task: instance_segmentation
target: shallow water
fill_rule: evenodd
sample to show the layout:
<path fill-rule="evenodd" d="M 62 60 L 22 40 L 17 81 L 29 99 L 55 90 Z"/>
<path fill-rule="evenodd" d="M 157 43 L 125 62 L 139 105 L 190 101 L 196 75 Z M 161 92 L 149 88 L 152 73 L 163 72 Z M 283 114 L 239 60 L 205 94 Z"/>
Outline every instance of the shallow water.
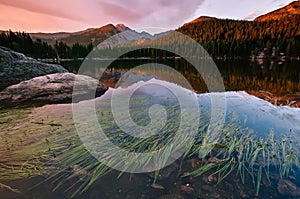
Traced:
<path fill-rule="evenodd" d="M 100 178 L 85 192 L 80 195 L 75 195 L 75 198 L 254 198 L 256 192 L 251 176 L 246 174 L 243 183 L 239 175 L 235 171 L 231 173 L 217 185 L 217 175 L 211 176 L 213 169 L 197 177 L 193 176 L 181 177 L 184 173 L 193 171 L 206 162 L 210 162 L 209 157 L 202 159 L 195 155 L 184 160 L 180 159 L 161 170 L 156 185 L 152 185 L 154 178 L 154 173 L 134 174 L 126 173 L 117 179 L 119 172 L 115 171 Z M 219 98 L 226 96 L 226 108 L 225 125 L 234 125 L 243 129 L 243 133 L 248 133 L 256 139 L 269 137 L 270 131 L 274 131 L 275 139 L 279 140 L 283 137 L 291 137 L 295 145 L 299 141 L 300 129 L 300 109 L 285 107 L 278 107 L 244 92 L 235 92 L 200 94 L 196 94 L 172 84 L 182 92 L 189 93 L 196 99 L 200 109 L 201 117 L 204 121 L 210 118 L 211 96 L 213 95 Z M 38 143 L 44 153 L 49 154 L 46 149 L 50 148 L 49 141 L 57 145 L 67 145 L 72 141 L 77 139 L 70 105 L 49 105 L 31 110 L 31 114 L 20 112 L 22 116 L 30 118 L 26 124 L 20 115 L 19 121 L 2 124 L 7 125 L 6 134 L 1 134 L 2 142 L 5 135 L 20 136 L 24 130 L 36 129 L 39 139 L 33 133 L 22 139 L 31 139 L 31 141 L 16 147 L 15 154 L 19 154 L 32 147 L 32 143 Z M 71 169 L 72 174 L 77 174 L 69 180 L 64 179 L 69 175 L 67 171 L 56 176 L 35 187 L 32 187 L 45 180 L 52 173 L 65 166 L 64 162 L 56 163 L 51 156 L 47 164 L 55 163 L 56 167 L 50 167 L 48 171 L 40 172 L 41 176 L 24 177 L 20 179 L 5 179 L 0 182 L 21 191 L 23 194 L 15 193 L 5 187 L 0 188 L 1 198 L 69 198 L 87 178 L 86 174 L 91 171 L 79 167 L 79 172 Z M 133 114 L 133 120 L 140 125 L 144 126 L 149 124 L 148 108 L 157 103 L 171 108 L 169 114 L 178 114 L 171 109 L 178 107 L 176 97 L 167 90 L 157 89 L 154 85 L 166 85 L 170 83 L 150 78 L 148 86 L 135 89 L 146 82 L 139 82 L 127 88 L 118 89 L 131 89 L 136 91 L 131 102 L 131 109 L 133 113 L 142 114 L 137 117 Z M 261 187 L 258 198 L 297 198 L 300 184 L 298 168 L 297 170 L 281 180 L 277 169 L 271 167 L 270 176 L 262 175 Z M 112 117 L 108 116 L 111 106 L 110 99 L 115 89 L 109 89 L 106 94 L 96 100 L 96 109 L 105 115 L 98 114 L 100 123 L 106 125 L 107 133 L 114 134 L 121 130 L 108 125 L 117 125 L 111 122 Z M 25 152 L 30 155 L 35 155 L 39 151 L 34 148 Z M 11 161 L 25 161 L 22 157 L 11 156 Z M 60 182 L 64 182 L 56 191 L 51 192 Z M 53 149 L 58 155 L 65 149 Z M 10 163 L 0 160 L 1 165 Z M 117 100 L 123 100 L 122 96 L 118 96 Z M 8 153 L 4 148 L 0 153 Z M 95 162 L 90 155 L 89 160 Z M 19 110 L 9 113 L 16 114 Z M 85 104 L 90 102 L 82 102 L 78 104 Z M 140 105 L 144 105 L 142 111 Z M 72 187 L 76 182 L 80 183 Z M 287 182 L 291 186 L 285 186 Z M 173 118 L 169 118 L 167 122 Z"/>
<path fill-rule="evenodd" d="M 283 136 L 291 136 L 295 140 L 299 141 L 300 129 L 300 108 L 292 108 L 288 106 L 276 106 L 266 101 L 249 94 L 244 91 L 230 91 L 232 92 L 220 93 L 213 93 L 195 94 L 199 104 L 199 108 L 201 112 L 209 115 L 211 108 L 212 98 L 224 98 L 224 107 L 226 110 L 226 122 L 230 122 L 234 116 L 237 119 L 236 124 L 241 127 L 251 129 L 256 136 L 263 137 L 270 134 L 270 132 L 274 132 L 277 137 L 277 139 Z M 166 82 L 154 79 L 150 76 L 146 76 L 143 80 L 150 84 L 146 87 L 142 87 L 138 83 L 134 84 L 131 82 L 132 87 L 127 90 L 139 88 L 135 92 L 136 95 L 141 94 L 149 96 L 162 97 L 166 97 L 170 100 L 177 97 L 165 90 L 156 88 L 156 85 L 168 85 Z M 111 88 L 104 96 L 98 99 L 110 99 L 114 89 Z M 131 76 L 136 76 L 135 72 L 134 74 L 126 78 L 132 80 Z M 125 80 L 123 80 L 122 84 L 128 86 Z M 206 115 L 202 115 L 203 118 L 207 117 Z M 151 89 L 151 84 L 153 85 Z"/>

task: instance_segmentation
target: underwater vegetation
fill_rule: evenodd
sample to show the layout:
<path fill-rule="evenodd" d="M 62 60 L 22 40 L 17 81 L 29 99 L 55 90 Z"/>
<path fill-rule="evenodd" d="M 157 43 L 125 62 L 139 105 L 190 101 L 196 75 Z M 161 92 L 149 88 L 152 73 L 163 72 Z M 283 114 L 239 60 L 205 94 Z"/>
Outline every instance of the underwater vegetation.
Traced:
<path fill-rule="evenodd" d="M 203 145 L 203 139 L 206 135 L 209 123 L 208 113 L 204 114 L 199 123 L 198 133 L 194 138 L 193 143 L 179 160 L 183 165 L 188 160 L 192 158 L 198 158 L 201 163 L 195 169 L 188 171 L 184 171 L 178 167 L 178 176 L 182 178 L 190 176 L 197 177 L 209 171 L 213 171 L 212 175 L 217 177 L 217 183 L 221 182 L 232 173 L 234 173 L 241 178 L 244 184 L 246 176 L 250 176 L 256 195 L 259 195 L 262 179 L 265 178 L 271 185 L 270 175 L 277 172 L 282 179 L 291 175 L 296 175 L 300 168 L 298 150 L 300 145 L 291 137 L 283 136 L 279 139 L 275 139 L 274 131 L 268 132 L 268 136 L 261 138 L 249 129 L 238 126 L 237 117 L 233 117 L 228 121 L 224 125 L 217 141 L 212 144 L 210 153 L 203 157 L 198 156 L 203 147 L 208 147 Z M 55 172 L 45 180 L 56 182 L 55 190 L 68 181 L 76 182 L 67 190 L 72 190 L 73 186 L 79 186 L 72 194 L 72 196 L 86 192 L 90 186 L 103 176 L 114 170 L 92 156 L 86 147 L 75 134 L 66 139 L 71 140 L 68 146 L 64 145 L 65 141 L 52 135 L 57 138 L 50 137 L 49 140 L 57 140 L 53 145 L 53 150 L 47 152 L 51 156 L 55 150 L 55 155 L 50 161 L 52 165 L 56 165 Z M 124 133 L 113 120 L 113 115 L 110 109 L 110 101 L 106 100 L 101 102 L 100 106 L 96 108 L 99 123 L 107 136 L 106 141 L 110 141 L 119 147 L 127 151 L 133 151 L 139 153 L 151 152 L 159 150 L 170 142 L 176 135 L 178 128 L 178 116 L 181 112 L 178 109 L 177 105 L 170 102 L 166 108 L 167 112 L 171 114 L 166 124 L 159 134 L 146 138 L 135 138 Z M 139 104 L 146 107 L 143 109 L 137 108 L 132 111 L 133 119 L 140 118 L 140 123 L 145 124 L 148 119 L 146 114 L 147 108 L 144 97 L 139 96 L 135 98 L 133 103 L 138 107 Z M 124 162 L 120 154 L 104 150 L 98 153 L 107 153 L 107 157 L 112 164 L 120 164 L 126 167 L 134 167 L 137 162 Z M 165 151 L 161 155 L 161 159 L 157 160 L 157 164 L 164 164 L 168 158 L 172 158 L 173 154 L 169 151 Z M 151 160 L 146 156 L 139 156 L 138 164 L 147 167 Z M 155 186 L 160 173 L 160 169 L 154 172 L 153 185 Z M 93 130 L 95 127 L 89 126 L 86 130 Z M 119 172 L 119 177 L 123 176 L 124 172 Z M 97 140 L 97 142 L 102 142 L 105 140 Z M 92 137 L 90 142 L 95 142 Z M 45 162 L 49 167 L 49 162 Z M 65 147 L 60 148 L 61 144 Z"/>
<path fill-rule="evenodd" d="M 242 183 L 248 183 L 251 178 L 255 195 L 259 195 L 263 179 L 272 184 L 271 176 L 275 173 L 281 178 L 296 176 L 300 169 L 299 156 L 299 144 L 289 131 L 278 138 L 275 131 L 266 132 L 264 137 L 257 135 L 252 129 L 241 126 L 239 122 L 239 115 L 232 114 L 226 121 L 219 134 L 219 138 L 209 147 L 202 143 L 207 134 L 209 125 L 218 125 L 209 123 L 210 117 L 210 110 L 202 110 L 200 121 L 194 121 L 194 115 L 188 114 L 180 108 L 176 100 L 159 98 L 152 98 L 151 96 L 137 95 L 131 100 L 132 107 L 130 113 L 133 121 L 142 126 L 148 125 L 150 117 L 148 111 L 153 104 L 163 105 L 168 116 L 165 124 L 158 134 L 149 131 L 150 137 L 137 138 L 126 133 L 116 123 L 112 112 L 110 99 L 104 99 L 96 103 L 96 113 L 98 121 L 106 135 L 105 141 L 90 137 L 91 143 L 110 141 L 120 148 L 126 151 L 140 153 L 151 153 L 159 150 L 170 143 L 174 139 L 178 138 L 178 133 L 184 136 L 179 138 L 193 139 L 192 144 L 188 146 L 186 151 L 179 159 L 175 160 L 177 164 L 176 171 L 178 177 L 183 179 L 191 177 L 198 178 L 207 173 L 217 179 L 216 184 L 222 183 L 228 177 L 234 175 L 241 179 Z M 1 171 L 0 180 L 15 179 L 39 175 L 46 177 L 43 181 L 33 186 L 32 189 L 47 181 L 54 184 L 53 191 L 60 189 L 64 185 L 70 185 L 64 192 L 70 192 L 73 197 L 86 193 L 93 184 L 106 175 L 116 171 L 94 157 L 80 138 L 76 132 L 72 118 L 70 105 L 59 107 L 52 106 L 45 106 L 45 111 L 52 115 L 59 110 L 63 113 L 55 118 L 51 118 L 47 116 L 32 117 L 32 109 L 12 109 L 1 112 L 2 133 L 0 138 L 1 144 Z M 159 160 L 149 159 L 149 156 L 138 155 L 138 162 L 128 162 L 117 153 L 106 148 L 97 152 L 105 155 L 110 164 L 121 165 L 126 168 L 140 166 L 144 167 L 152 176 L 152 186 L 160 190 L 159 177 L 169 167 L 163 168 L 167 160 L 174 157 L 173 148 L 176 153 L 176 145 L 168 150 L 163 150 Z M 198 133 L 193 137 L 187 137 L 190 126 L 186 125 L 183 132 L 178 132 L 181 117 L 188 117 L 198 125 Z M 86 131 L 93 131 L 99 127 L 91 126 L 88 120 L 82 120 Z M 160 170 L 153 171 L 153 167 L 148 169 L 150 160 L 162 166 Z M 186 163 L 194 159 L 199 159 L 199 164 L 187 169 Z M 198 155 L 204 148 L 208 147 L 212 149 L 204 158 Z M 2 183 L 1 186 L 17 192 L 14 188 Z M 118 178 L 122 177 L 126 172 L 119 171 Z M 156 117 L 164 113 L 156 112 Z"/>

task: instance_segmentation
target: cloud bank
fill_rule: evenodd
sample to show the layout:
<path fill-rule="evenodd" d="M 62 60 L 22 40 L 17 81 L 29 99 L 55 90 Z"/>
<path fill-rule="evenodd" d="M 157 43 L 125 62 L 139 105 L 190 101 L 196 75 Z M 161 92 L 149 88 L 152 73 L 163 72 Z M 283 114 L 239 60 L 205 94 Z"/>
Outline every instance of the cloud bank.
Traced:
<path fill-rule="evenodd" d="M 83 1 L 79 0 L 45 0 L 41 1 L 31 0 L 14 0 L 10 1 L 4 0 L 0 0 L 0 9 L 3 10 L 0 17 L 3 22 L 0 28 L 1 30 L 5 24 L 9 26 L 8 22 L 14 21 L 13 25 L 17 26 L 18 21 L 16 17 L 20 18 L 18 26 L 20 30 L 29 28 L 28 23 L 24 23 L 24 19 L 30 20 L 33 24 L 37 25 L 39 24 L 41 28 L 50 24 L 51 27 L 55 27 L 55 23 L 59 28 L 64 26 L 69 29 L 71 23 L 73 28 L 81 28 L 82 26 L 91 27 L 98 27 L 110 23 L 123 23 L 129 26 L 137 27 L 139 26 L 148 27 L 152 26 L 170 28 L 176 28 L 195 13 L 198 7 L 202 4 L 204 0 L 127 0 L 87 0 Z M 15 29 L 18 27 L 10 27 Z"/>

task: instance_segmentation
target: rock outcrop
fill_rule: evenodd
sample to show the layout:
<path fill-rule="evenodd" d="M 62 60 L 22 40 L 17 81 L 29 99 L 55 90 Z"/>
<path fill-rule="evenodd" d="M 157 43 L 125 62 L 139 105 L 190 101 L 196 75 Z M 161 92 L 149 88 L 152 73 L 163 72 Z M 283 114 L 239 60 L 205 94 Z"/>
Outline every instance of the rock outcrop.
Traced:
<path fill-rule="evenodd" d="M 67 103 L 72 101 L 72 94 L 76 95 L 76 98 L 80 98 L 81 100 L 85 100 L 90 99 L 91 94 L 96 97 L 100 96 L 105 93 L 108 87 L 101 83 L 97 80 L 88 76 L 80 75 L 76 75 L 72 73 L 55 73 L 57 74 L 52 74 L 38 77 L 25 81 L 15 85 L 10 86 L 0 92 L 0 102 L 6 104 L 23 103 L 38 104 L 61 103 Z M 76 80 L 76 92 L 73 93 L 73 87 Z M 96 87 L 96 90 L 92 89 Z"/>
<path fill-rule="evenodd" d="M 58 73 L 69 72 L 60 65 L 43 63 L 31 58 L 27 57 L 23 54 L 15 52 L 7 48 L 0 47 L 0 91 L 11 85 L 20 83 L 22 81 L 28 80 L 32 78 L 49 74 Z"/>

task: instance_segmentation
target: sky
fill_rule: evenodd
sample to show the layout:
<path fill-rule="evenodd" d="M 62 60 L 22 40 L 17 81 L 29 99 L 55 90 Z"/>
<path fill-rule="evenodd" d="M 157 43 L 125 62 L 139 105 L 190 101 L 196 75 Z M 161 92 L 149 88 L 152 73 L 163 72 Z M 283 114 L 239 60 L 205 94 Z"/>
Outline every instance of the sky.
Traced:
<path fill-rule="evenodd" d="M 274 10 L 290 3 L 293 0 L 84 0 L 21 0 L 0 0 L 0 30 L 7 30 L 31 32 L 72 32 L 82 30 L 89 28 L 96 28 L 110 23 L 115 24 L 124 24 L 129 27 L 140 31 L 145 30 L 151 33 L 161 32 L 165 30 L 175 29 L 187 22 L 200 16 L 210 16 L 222 18 L 241 19 L 251 20 L 258 16 Z"/>

